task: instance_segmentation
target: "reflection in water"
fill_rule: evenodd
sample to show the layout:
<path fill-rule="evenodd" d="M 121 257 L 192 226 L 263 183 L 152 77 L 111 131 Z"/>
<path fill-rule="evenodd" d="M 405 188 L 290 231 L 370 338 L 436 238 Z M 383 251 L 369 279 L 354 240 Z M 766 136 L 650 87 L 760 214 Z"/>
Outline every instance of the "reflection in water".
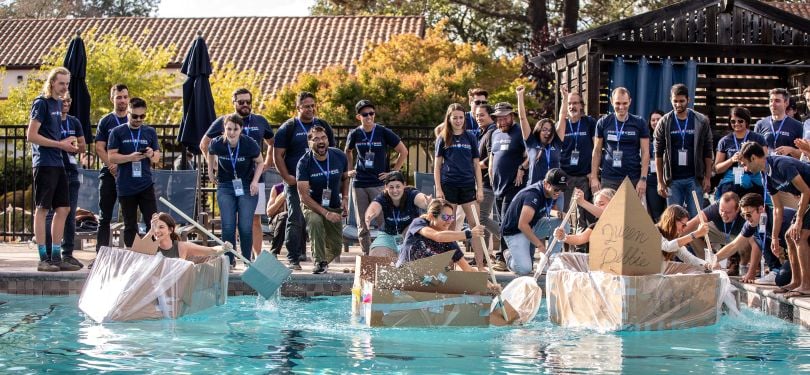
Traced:
<path fill-rule="evenodd" d="M 262 357 L 271 360 L 274 365 L 273 370 L 282 373 L 291 373 L 293 368 L 299 364 L 295 360 L 299 362 L 304 359 L 303 352 L 308 346 L 307 340 L 305 339 L 301 330 L 282 330 L 280 345 L 277 346 L 269 345 L 267 355 Z"/>

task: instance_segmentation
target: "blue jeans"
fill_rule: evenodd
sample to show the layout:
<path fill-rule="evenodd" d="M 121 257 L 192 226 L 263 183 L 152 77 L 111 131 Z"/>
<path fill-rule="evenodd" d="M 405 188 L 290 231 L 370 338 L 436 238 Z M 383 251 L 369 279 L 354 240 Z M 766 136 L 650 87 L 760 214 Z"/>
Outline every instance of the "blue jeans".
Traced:
<path fill-rule="evenodd" d="M 667 199 L 667 204 L 670 205 L 674 204 L 686 207 L 691 218 L 697 216 L 698 210 L 703 208 L 701 207 L 695 207 L 694 200 L 692 196 L 694 190 L 697 194 L 699 199 L 702 201 L 703 197 L 703 192 L 702 187 L 694 178 L 690 177 L 683 179 L 673 180 L 669 187 L 669 195 Z"/>
<path fill-rule="evenodd" d="M 62 250 L 62 254 L 51 254 L 52 259 L 56 260 L 63 256 L 71 256 L 75 247 L 76 215 L 78 196 L 80 185 L 77 170 L 66 169 L 66 173 L 69 186 L 69 196 L 70 210 L 68 215 L 65 220 L 64 232 L 61 246 Z M 55 210 L 49 210 L 46 219 L 45 232 L 46 238 L 46 245 L 48 253 L 50 254 L 52 245 L 51 227 Z"/>
<path fill-rule="evenodd" d="M 238 226 L 240 240 L 239 247 L 243 256 L 248 259 L 251 259 L 252 247 L 252 229 L 253 217 L 258 201 L 258 195 L 250 195 L 248 190 L 241 196 L 237 197 L 234 192 L 233 186 L 229 184 L 220 184 L 217 189 L 216 195 L 221 217 L 223 240 L 235 244 L 237 224 Z M 227 253 L 231 262 L 234 263 L 234 257 L 231 253 Z"/>
<path fill-rule="evenodd" d="M 300 262 L 301 258 L 305 256 L 305 227 L 306 223 L 301 206 L 300 197 L 296 186 L 290 186 L 285 183 L 284 185 L 287 209 L 288 214 L 285 233 L 285 246 L 288 252 L 287 256 L 288 260 L 291 264 L 296 264 Z"/>
<path fill-rule="evenodd" d="M 518 233 L 519 234 L 505 236 L 504 239 L 508 245 L 509 250 L 509 254 L 506 258 L 508 268 L 519 276 L 531 274 L 532 270 L 534 251 L 534 247 L 524 233 Z M 533 228 L 535 235 L 541 239 L 548 237 L 552 238 L 554 230 L 559 227 L 562 220 L 558 218 L 553 218 L 543 217 L 537 222 Z M 546 254 L 549 257 L 559 252 L 562 247 L 562 242 L 558 241 L 552 249 L 547 249 Z"/>

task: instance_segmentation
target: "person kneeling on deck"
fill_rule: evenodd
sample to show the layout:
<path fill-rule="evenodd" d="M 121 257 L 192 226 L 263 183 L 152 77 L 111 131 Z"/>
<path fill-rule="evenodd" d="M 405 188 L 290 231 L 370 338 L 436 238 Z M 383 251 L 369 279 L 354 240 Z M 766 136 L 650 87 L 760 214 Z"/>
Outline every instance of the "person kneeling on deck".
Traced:
<path fill-rule="evenodd" d="M 176 223 L 170 214 L 162 212 L 153 215 L 151 221 L 151 230 L 144 236 L 147 238 L 151 235 L 158 243 L 158 250 L 165 258 L 181 258 L 187 260 L 191 257 L 196 256 L 219 256 L 234 248 L 230 242 L 225 242 L 225 246 L 208 247 L 195 244 L 191 242 L 181 241 L 179 237 L 175 232 L 176 227 Z"/>
<path fill-rule="evenodd" d="M 760 264 L 760 257 L 764 255 L 765 263 L 775 276 L 777 285 L 784 285 L 791 281 L 790 267 L 781 264 L 777 254 L 781 254 L 781 249 L 788 246 L 784 239 L 796 211 L 790 208 L 783 209 L 780 228 L 778 232 L 773 232 L 773 220 L 767 220 L 774 215 L 772 208 L 765 205 L 762 195 L 755 193 L 748 193 L 740 199 L 741 215 L 746 221 L 739 235 L 729 244 L 723 247 L 716 255 L 716 263 L 727 258 L 740 250 L 747 244 L 751 247 L 751 251 L 748 271 L 742 276 L 740 281 L 747 283 L 754 283 Z M 772 237 L 777 239 L 776 245 L 772 245 Z M 775 247 L 779 247 L 778 253 L 771 250 Z M 782 294 L 788 290 L 781 290 Z"/>
<path fill-rule="evenodd" d="M 559 243 L 548 253 L 545 248 L 545 239 L 551 236 L 554 230 L 561 224 L 562 213 L 551 208 L 559 197 L 561 192 L 567 188 L 568 180 L 567 174 L 561 168 L 553 168 L 546 173 L 544 180 L 528 186 L 519 192 L 511 202 L 502 219 L 502 234 L 508 246 L 509 253 L 505 255 L 508 268 L 513 272 L 521 276 L 531 274 L 534 252 L 534 247 L 539 249 L 542 257 L 553 254 L 559 250 L 563 244 Z"/>
<path fill-rule="evenodd" d="M 472 272 L 476 271 L 467 263 L 457 241 L 483 237 L 485 232 L 483 226 L 479 224 L 473 228 L 462 231 L 448 230 L 455 220 L 454 209 L 452 204 L 443 199 L 433 199 L 427 207 L 427 213 L 413 220 L 406 232 L 396 266 L 400 267 L 406 263 L 450 251 L 454 251 L 453 261 L 463 271 Z"/>
<path fill-rule="evenodd" d="M 745 220 L 740 214 L 739 197 L 734 191 L 727 191 L 721 195 L 720 200 L 703 209 L 698 215 L 690 219 L 685 229 L 687 233 L 695 230 L 701 222 L 706 222 L 709 228 L 708 236 L 713 248 L 718 250 L 729 243 L 741 233 Z M 746 241 L 739 252 L 730 258 L 727 272 L 729 276 L 738 276 L 740 260 L 746 263 L 751 250 Z M 704 238 L 698 238 L 691 243 L 697 257 L 705 257 L 702 250 L 705 246 Z"/>
<path fill-rule="evenodd" d="M 329 147 L 329 137 L 324 127 L 317 125 L 312 127 L 308 134 L 309 149 L 298 162 L 297 169 L 297 187 L 302 202 L 307 231 L 310 237 L 313 255 L 315 263 L 312 273 L 317 274 L 325 273 L 330 262 L 341 253 L 342 223 L 343 217 L 347 216 L 349 187 L 348 166 L 348 161 L 345 153 L 338 149 Z"/>

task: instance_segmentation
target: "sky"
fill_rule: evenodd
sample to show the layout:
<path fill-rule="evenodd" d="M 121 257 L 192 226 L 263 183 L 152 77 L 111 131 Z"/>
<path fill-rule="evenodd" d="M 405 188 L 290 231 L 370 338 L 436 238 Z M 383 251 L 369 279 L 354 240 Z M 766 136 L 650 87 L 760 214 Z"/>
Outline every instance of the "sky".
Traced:
<path fill-rule="evenodd" d="M 161 0 L 158 12 L 158 17 L 213 17 L 236 16 L 305 16 L 309 14 L 309 8 L 315 1 L 313 0 L 203 0 L 190 2 L 186 0 Z"/>

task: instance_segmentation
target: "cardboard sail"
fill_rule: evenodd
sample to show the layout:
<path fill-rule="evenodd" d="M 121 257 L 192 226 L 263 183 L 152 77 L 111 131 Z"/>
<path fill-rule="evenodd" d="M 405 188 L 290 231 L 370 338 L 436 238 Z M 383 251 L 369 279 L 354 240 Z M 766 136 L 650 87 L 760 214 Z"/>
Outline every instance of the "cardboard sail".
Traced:
<path fill-rule="evenodd" d="M 663 260 L 661 249 L 661 235 L 643 206 L 630 180 L 626 178 L 613 198 L 607 206 L 594 228 L 590 238 L 589 263 L 590 270 L 598 270 L 617 275 L 635 276 L 650 275 L 660 273 Z"/>

